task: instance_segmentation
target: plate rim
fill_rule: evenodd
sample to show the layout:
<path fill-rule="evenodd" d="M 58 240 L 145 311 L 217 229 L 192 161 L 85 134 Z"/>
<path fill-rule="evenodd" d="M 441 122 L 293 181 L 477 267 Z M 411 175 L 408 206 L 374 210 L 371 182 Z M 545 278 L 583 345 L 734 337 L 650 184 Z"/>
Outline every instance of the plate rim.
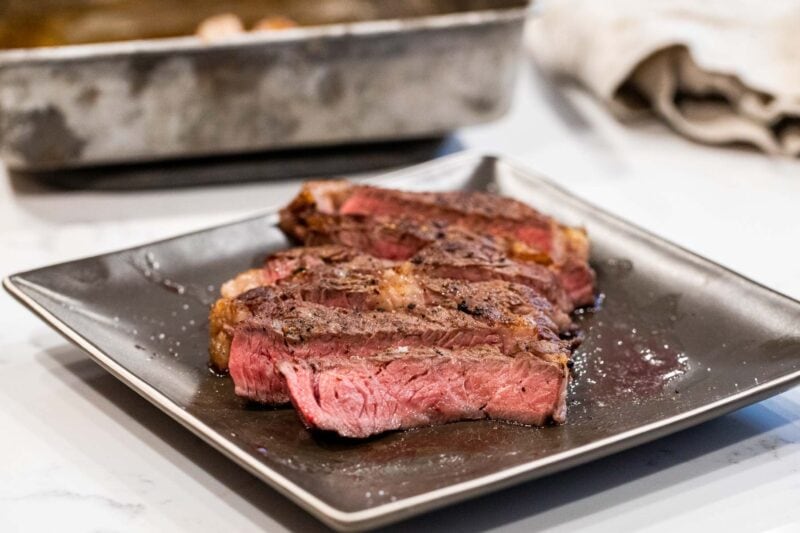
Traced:
<path fill-rule="evenodd" d="M 113 358 L 54 315 L 23 290 L 26 274 L 79 261 L 119 254 L 248 221 L 276 215 L 276 209 L 272 208 L 243 218 L 118 250 L 54 264 L 6 276 L 2 282 L 4 289 L 65 338 L 85 351 L 102 367 L 138 394 L 229 458 L 327 525 L 341 531 L 356 531 L 388 524 L 460 501 L 592 461 L 695 425 L 745 406 L 800 384 L 800 370 L 796 371 L 676 415 L 631 429 L 584 445 L 468 480 L 358 511 L 344 511 L 328 503 L 248 454 L 195 416 L 190 414 L 158 390 L 118 363 Z M 512 157 L 468 150 L 420 164 L 377 175 L 368 180 L 383 183 L 411 172 L 418 172 L 467 161 L 500 163 L 510 166 L 527 181 L 545 185 L 583 205 L 613 224 L 635 234 L 652 238 L 683 256 L 722 270 L 759 289 L 800 307 L 799 301 L 701 256 L 607 211 L 583 199 Z"/>

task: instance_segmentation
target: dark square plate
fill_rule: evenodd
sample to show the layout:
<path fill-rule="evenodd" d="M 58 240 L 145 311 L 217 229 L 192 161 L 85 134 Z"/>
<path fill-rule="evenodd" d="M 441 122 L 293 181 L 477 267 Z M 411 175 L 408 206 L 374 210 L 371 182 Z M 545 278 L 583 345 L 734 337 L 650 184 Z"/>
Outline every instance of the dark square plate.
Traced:
<path fill-rule="evenodd" d="M 275 226 L 275 213 L 131 249 L 18 274 L 3 283 L 13 295 L 133 389 L 248 470 L 334 528 L 353 530 L 385 524 L 443 505 L 561 470 L 691 426 L 787 389 L 800 381 L 800 304 L 628 224 L 576 198 L 524 168 L 498 158 L 461 154 L 380 177 L 379 184 L 416 189 L 488 189 L 518 198 L 569 223 L 586 225 L 593 244 L 592 259 L 604 298 L 599 308 L 578 316 L 587 337 L 576 355 L 575 378 L 571 386 L 568 422 L 565 426 L 536 429 L 491 422 L 467 422 L 390 434 L 359 442 L 320 438 L 304 430 L 292 409 L 257 409 L 235 398 L 229 378 L 214 377 L 206 368 L 207 312 L 222 282 L 242 270 L 259 264 L 267 253 L 288 245 Z"/>

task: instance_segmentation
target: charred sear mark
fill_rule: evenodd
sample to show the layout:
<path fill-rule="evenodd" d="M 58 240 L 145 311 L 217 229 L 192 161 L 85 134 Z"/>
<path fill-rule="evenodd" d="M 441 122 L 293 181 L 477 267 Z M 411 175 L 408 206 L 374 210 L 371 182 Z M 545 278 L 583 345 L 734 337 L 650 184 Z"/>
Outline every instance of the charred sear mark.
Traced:
<path fill-rule="evenodd" d="M 486 310 L 480 306 L 476 306 L 470 307 L 465 300 L 461 300 L 457 306 L 458 311 L 477 317 L 483 316 L 486 314 Z"/>

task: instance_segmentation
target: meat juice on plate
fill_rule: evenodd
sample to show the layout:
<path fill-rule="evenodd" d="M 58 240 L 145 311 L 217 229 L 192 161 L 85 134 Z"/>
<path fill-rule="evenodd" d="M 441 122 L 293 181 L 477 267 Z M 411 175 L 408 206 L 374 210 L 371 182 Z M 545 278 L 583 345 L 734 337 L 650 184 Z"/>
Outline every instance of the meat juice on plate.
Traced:
<path fill-rule="evenodd" d="M 572 381 L 570 385 L 571 406 L 586 402 L 601 407 L 621 401 L 640 402 L 671 387 L 674 395 L 680 394 L 679 379 L 691 370 L 690 361 L 673 330 L 675 324 L 681 317 L 677 309 L 679 298 L 675 295 L 658 295 L 651 293 L 645 295 L 649 303 L 641 307 L 635 307 L 623 298 L 606 299 L 601 293 L 595 306 L 578 310 L 574 320 L 584 335 L 583 342 L 573 356 Z M 600 285 L 612 283 L 624 286 L 624 279 L 635 267 L 629 260 L 612 258 L 595 265 Z"/>

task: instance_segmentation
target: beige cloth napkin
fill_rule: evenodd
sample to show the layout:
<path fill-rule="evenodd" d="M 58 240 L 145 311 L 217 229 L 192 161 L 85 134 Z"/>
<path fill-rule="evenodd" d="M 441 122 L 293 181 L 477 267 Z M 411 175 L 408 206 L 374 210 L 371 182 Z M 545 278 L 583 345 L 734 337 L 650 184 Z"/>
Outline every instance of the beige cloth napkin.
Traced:
<path fill-rule="evenodd" d="M 677 131 L 695 140 L 713 144 L 748 143 L 772 154 L 800 155 L 800 0 L 552 0 L 541 3 L 539 15 L 530 24 L 526 44 L 542 69 L 578 79 L 605 102 L 618 117 L 625 119 L 647 112 L 654 112 Z"/>

